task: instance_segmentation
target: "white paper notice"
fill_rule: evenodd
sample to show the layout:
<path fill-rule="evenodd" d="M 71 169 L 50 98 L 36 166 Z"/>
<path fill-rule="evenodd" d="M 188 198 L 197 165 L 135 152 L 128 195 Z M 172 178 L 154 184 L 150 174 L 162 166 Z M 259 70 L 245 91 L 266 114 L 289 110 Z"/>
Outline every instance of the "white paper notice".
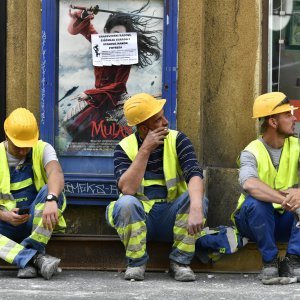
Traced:
<path fill-rule="evenodd" d="M 96 66 L 126 65 L 138 64 L 137 32 L 128 32 L 126 33 L 117 33 L 95 34 L 91 34 L 92 47 L 93 65 Z"/>

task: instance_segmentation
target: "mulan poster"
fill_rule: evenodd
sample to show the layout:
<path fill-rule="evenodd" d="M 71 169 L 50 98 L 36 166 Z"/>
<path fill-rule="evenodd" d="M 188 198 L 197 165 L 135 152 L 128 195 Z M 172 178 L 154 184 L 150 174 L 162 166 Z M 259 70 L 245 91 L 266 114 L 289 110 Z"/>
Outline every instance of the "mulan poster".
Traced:
<path fill-rule="evenodd" d="M 112 152 L 118 142 L 133 132 L 134 128 L 129 127 L 123 114 L 123 103 L 134 94 L 144 92 L 161 99 L 162 87 L 163 14 L 163 0 L 128 0 L 124 1 L 112 0 L 90 1 L 59 1 L 59 61 L 58 84 L 58 125 L 55 144 L 59 155 L 84 155 L 89 156 L 106 155 Z M 93 56 L 101 54 L 100 44 L 92 44 L 93 38 L 98 36 L 104 41 L 116 37 L 124 43 L 125 37 L 136 43 L 129 49 L 137 50 L 137 62 L 129 59 L 126 63 L 123 59 L 118 59 L 118 55 L 124 55 L 124 51 L 118 51 L 120 47 L 111 47 L 111 51 L 103 51 L 106 61 L 112 61 L 108 64 L 93 64 Z"/>

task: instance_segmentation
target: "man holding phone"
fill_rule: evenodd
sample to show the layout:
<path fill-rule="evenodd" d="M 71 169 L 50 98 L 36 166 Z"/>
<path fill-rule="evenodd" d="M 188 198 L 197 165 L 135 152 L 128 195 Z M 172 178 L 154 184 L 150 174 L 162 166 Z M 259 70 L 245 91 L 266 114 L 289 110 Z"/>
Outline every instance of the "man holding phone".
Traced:
<path fill-rule="evenodd" d="M 189 265 L 194 255 L 196 239 L 204 224 L 203 208 L 202 204 L 204 197 L 203 172 L 197 160 L 192 144 L 186 135 L 181 132 L 168 129 L 168 121 L 165 116 L 163 108 L 166 102 L 165 98 L 158 100 L 148 94 L 143 93 L 133 96 L 124 103 L 124 113 L 129 126 L 136 126 L 137 131 L 124 139 L 117 145 L 114 154 L 114 161 L 115 173 L 118 187 L 122 194 L 120 198 L 109 205 L 106 212 L 106 217 L 109 224 L 116 229 L 125 247 L 128 266 L 125 275 L 125 280 L 143 280 L 148 256 L 146 249 L 146 241 L 153 240 L 173 242 L 173 248 L 170 254 L 170 275 L 179 281 L 195 281 L 195 276 Z"/>
<path fill-rule="evenodd" d="M 9 263 L 15 264 L 19 269 L 17 277 L 22 278 L 29 278 L 36 277 L 39 272 L 46 279 L 50 279 L 56 272 L 61 259 L 45 254 L 45 248 L 54 230 L 63 230 L 66 226 L 62 213 L 66 206 L 66 200 L 62 193 L 64 186 L 64 177 L 54 149 L 51 145 L 38 139 L 39 131 L 35 117 L 30 111 L 24 108 L 17 108 L 5 119 L 4 126 L 6 140 L 0 144 L 0 257 Z"/>

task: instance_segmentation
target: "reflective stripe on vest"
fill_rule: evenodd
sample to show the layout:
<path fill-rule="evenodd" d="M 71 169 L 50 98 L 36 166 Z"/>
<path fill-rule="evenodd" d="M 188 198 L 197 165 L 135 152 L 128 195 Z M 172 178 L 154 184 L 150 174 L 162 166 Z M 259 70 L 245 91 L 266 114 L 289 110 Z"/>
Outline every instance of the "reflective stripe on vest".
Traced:
<path fill-rule="evenodd" d="M 177 155 L 176 148 L 176 139 L 178 131 L 173 130 L 169 130 L 169 133 L 164 141 L 163 164 L 163 169 L 165 180 L 157 179 L 143 179 L 136 195 L 140 200 L 145 200 L 149 199 L 144 195 L 144 187 L 147 186 L 157 185 L 166 186 L 168 191 L 167 201 L 171 202 L 184 193 L 187 189 L 187 185 L 183 177 L 182 172 Z M 138 152 L 138 143 L 135 134 L 131 134 L 120 142 L 120 145 L 127 155 L 132 162 L 134 160 Z"/>
<path fill-rule="evenodd" d="M 14 190 L 28 186 L 29 182 L 27 179 L 21 182 L 10 184 L 10 173 L 7 158 L 6 151 L 3 141 L 0 145 L 0 172 L 2 175 L 0 178 L 0 207 L 7 210 L 11 210 L 16 207 L 16 202 L 11 194 L 11 190 Z M 34 178 L 34 183 L 37 190 L 38 191 L 46 184 L 47 180 L 43 164 L 43 154 L 46 143 L 41 140 L 40 139 L 33 148 L 32 153 L 33 168 Z M 32 184 L 32 178 L 31 181 Z"/>
<path fill-rule="evenodd" d="M 278 171 L 275 168 L 273 164 L 270 156 L 267 150 L 262 142 L 258 139 L 250 143 L 245 149 L 254 155 L 256 159 L 257 163 L 257 168 L 259 179 L 263 182 L 268 185 L 272 188 L 276 190 L 284 190 L 295 186 L 298 182 L 298 171 L 299 149 L 299 143 L 297 138 L 293 137 L 285 138 L 285 142 L 282 151 L 280 159 Z M 238 203 L 237 209 L 240 209 L 245 199 L 245 195 L 241 194 Z M 281 205 L 274 203 L 273 206 L 277 209 L 282 209 Z"/>

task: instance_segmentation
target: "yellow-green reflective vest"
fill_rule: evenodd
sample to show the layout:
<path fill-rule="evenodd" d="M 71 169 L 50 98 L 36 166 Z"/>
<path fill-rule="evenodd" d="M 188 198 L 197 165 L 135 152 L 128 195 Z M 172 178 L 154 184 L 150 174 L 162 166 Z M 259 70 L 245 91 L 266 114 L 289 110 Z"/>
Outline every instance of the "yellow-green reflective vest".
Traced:
<path fill-rule="evenodd" d="M 278 170 L 276 170 L 273 164 L 269 154 L 266 148 L 262 142 L 258 139 L 251 142 L 244 150 L 248 151 L 254 155 L 256 159 L 257 163 L 257 168 L 259 179 L 263 182 L 268 185 L 272 188 L 276 190 L 284 190 L 295 186 L 298 182 L 298 171 L 299 149 L 299 143 L 297 138 L 293 137 L 285 138 L 285 142 L 282 151 L 279 164 Z M 241 207 L 245 199 L 245 197 L 242 193 L 238 201 L 237 210 Z M 274 203 L 273 206 L 277 209 L 282 209 L 281 205 Z"/>
<path fill-rule="evenodd" d="M 10 173 L 8 164 L 7 159 L 6 151 L 3 141 L 0 145 L 0 175 L 1 173 L 0 180 L 0 207 L 1 207 L 7 210 L 11 210 L 16 207 L 16 200 L 15 202 L 11 193 L 10 177 Z M 39 140 L 32 150 L 32 157 L 34 178 L 34 182 L 37 192 L 47 183 L 47 178 L 43 164 L 43 154 L 46 143 L 41 140 Z"/>
<path fill-rule="evenodd" d="M 164 179 L 143 179 L 139 188 L 137 192 L 136 197 L 142 200 L 149 200 L 144 194 L 144 188 L 149 186 L 156 185 L 166 186 L 168 191 L 167 197 L 166 201 L 171 202 L 173 201 L 186 191 L 187 191 L 187 185 L 184 179 L 177 155 L 176 148 L 176 139 L 178 131 L 173 130 L 169 130 L 169 133 L 164 141 L 163 161 L 163 165 Z M 135 134 L 131 134 L 131 135 L 123 139 L 120 143 L 120 145 L 132 162 L 134 160 L 138 152 L 138 142 L 136 138 Z"/>

